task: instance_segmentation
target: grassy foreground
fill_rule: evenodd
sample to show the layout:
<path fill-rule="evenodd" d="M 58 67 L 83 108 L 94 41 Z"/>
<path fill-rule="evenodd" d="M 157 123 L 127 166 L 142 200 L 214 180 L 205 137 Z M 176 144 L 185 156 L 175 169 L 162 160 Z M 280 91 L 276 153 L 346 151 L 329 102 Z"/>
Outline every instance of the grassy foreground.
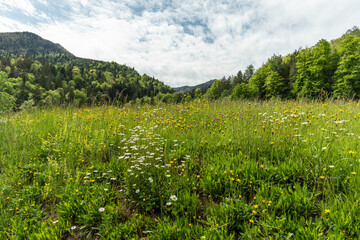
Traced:
<path fill-rule="evenodd" d="M 226 102 L 195 102 L 178 105 L 149 106 L 116 108 L 112 106 L 91 108 L 39 110 L 32 112 L 23 112 L 0 117 L 0 239 L 250 239 L 329 239 L 360 238 L 360 167 L 359 163 L 360 123 L 360 108 L 358 102 L 336 102 L 316 103 L 287 101 L 259 102 Z"/>

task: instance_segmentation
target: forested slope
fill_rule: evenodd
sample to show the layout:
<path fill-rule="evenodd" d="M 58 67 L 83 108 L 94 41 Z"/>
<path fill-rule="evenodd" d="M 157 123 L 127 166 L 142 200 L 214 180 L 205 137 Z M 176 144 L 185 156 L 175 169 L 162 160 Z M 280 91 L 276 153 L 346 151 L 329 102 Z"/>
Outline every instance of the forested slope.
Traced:
<path fill-rule="evenodd" d="M 24 32 L 26 33 L 4 33 L 0 34 L 0 100 L 15 108 L 22 106 L 63 104 L 74 103 L 77 105 L 90 104 L 101 101 L 117 101 L 126 102 L 140 98 L 147 97 L 149 102 L 159 93 L 167 94 L 175 91 L 158 80 L 145 74 L 141 75 L 132 68 L 112 62 L 106 62 L 88 59 L 78 58 L 67 51 L 59 45 L 43 39 L 36 35 Z"/>
<path fill-rule="evenodd" d="M 251 65 L 246 70 L 244 74 L 240 71 L 236 76 L 232 76 L 218 80 L 207 90 L 206 96 L 211 99 L 216 99 L 222 97 L 230 96 L 235 99 L 244 98 L 250 99 L 254 98 L 263 99 L 275 98 L 288 99 L 301 97 L 312 98 L 326 98 L 331 97 L 335 98 L 356 99 L 360 99 L 360 32 L 359 28 L 355 27 L 349 30 L 341 37 L 330 42 L 324 39 L 320 40 L 316 45 L 311 47 L 297 50 L 285 56 L 278 55 L 274 55 L 267 60 L 262 66 L 255 71 Z"/>

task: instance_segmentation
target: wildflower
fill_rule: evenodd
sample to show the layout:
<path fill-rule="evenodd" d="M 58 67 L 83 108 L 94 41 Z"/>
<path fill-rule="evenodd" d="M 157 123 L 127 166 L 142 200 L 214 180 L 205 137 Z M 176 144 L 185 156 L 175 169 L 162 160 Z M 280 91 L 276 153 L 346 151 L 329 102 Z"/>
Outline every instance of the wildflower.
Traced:
<path fill-rule="evenodd" d="M 254 208 L 257 209 L 258 207 L 258 205 L 254 205 Z"/>
<path fill-rule="evenodd" d="M 252 212 L 255 216 L 257 213 L 254 209 Z"/>
<path fill-rule="evenodd" d="M 139 193 L 140 191 L 138 188 L 135 192 L 135 193 Z"/>
<path fill-rule="evenodd" d="M 351 174 L 356 175 L 356 172 L 351 172 Z"/>
<path fill-rule="evenodd" d="M 334 168 L 336 166 L 332 165 L 329 165 L 329 168 Z"/>
<path fill-rule="evenodd" d="M 150 176 L 148 179 L 151 184 L 153 181 L 153 180 Z"/>
<path fill-rule="evenodd" d="M 176 201 L 177 201 L 177 199 L 176 195 L 172 195 L 170 196 L 171 200 Z"/>
<path fill-rule="evenodd" d="M 76 226 L 72 226 L 71 229 L 71 230 L 75 230 L 77 227 Z"/>
<path fill-rule="evenodd" d="M 320 179 L 324 179 L 325 177 L 324 176 L 320 176 Z"/>
<path fill-rule="evenodd" d="M 324 212 L 326 213 L 330 213 L 330 210 L 329 209 L 325 209 Z"/>
<path fill-rule="evenodd" d="M 171 206 L 173 204 L 171 202 L 167 202 L 166 204 L 167 206 Z"/>
<path fill-rule="evenodd" d="M 250 223 L 254 223 L 254 220 L 250 219 L 249 221 Z"/>
<path fill-rule="evenodd" d="M 108 191 L 108 189 L 106 188 L 104 188 L 104 191 Z"/>
<path fill-rule="evenodd" d="M 105 210 L 105 208 L 99 208 L 99 212 L 104 212 Z"/>

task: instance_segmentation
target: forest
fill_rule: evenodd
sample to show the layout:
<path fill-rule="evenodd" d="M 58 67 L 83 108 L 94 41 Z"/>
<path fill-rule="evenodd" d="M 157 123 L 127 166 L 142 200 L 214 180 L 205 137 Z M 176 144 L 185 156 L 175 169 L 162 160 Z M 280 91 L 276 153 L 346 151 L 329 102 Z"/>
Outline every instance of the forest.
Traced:
<path fill-rule="evenodd" d="M 360 31 L 357 26 L 352 29 L 347 31 L 342 37 L 330 42 L 324 39 L 320 40 L 315 46 L 297 50 L 285 56 L 278 55 L 274 55 L 265 62 L 260 68 L 255 71 L 252 65 L 248 66 L 243 75 L 240 70 L 237 75 L 222 79 L 215 82 L 207 91 L 205 95 L 211 99 L 215 99 L 229 96 L 234 99 L 267 99 L 271 98 L 288 99 L 295 99 L 299 97 L 303 97 L 313 99 L 318 98 L 322 99 L 331 97 L 336 99 L 340 98 L 349 99 L 358 99 L 360 96 Z"/>
<path fill-rule="evenodd" d="M 243 99 L 295 99 L 299 98 L 322 99 L 329 98 L 358 99 L 360 95 L 360 31 L 358 27 L 354 27 L 346 32 L 343 36 L 330 42 L 324 39 L 320 40 L 315 46 L 297 50 L 285 56 L 273 55 L 259 68 L 255 69 L 253 65 L 249 65 L 244 72 L 240 71 L 234 76 L 225 77 L 214 81 L 212 85 L 197 89 L 184 93 L 178 93 L 160 81 L 145 74 L 141 75 L 131 67 L 111 62 L 106 62 L 76 57 L 57 44 L 52 43 L 30 33 L 14 34 L 7 34 L 0 36 L 1 47 L 0 74 L 0 111 L 11 109 L 16 110 L 36 106 L 65 105 L 74 104 L 75 106 L 90 105 L 101 103 L 125 103 L 154 104 L 158 102 L 174 103 L 187 102 L 196 99 L 204 98 L 214 100 L 220 98 Z M 27 37 L 21 39 L 22 35 Z"/>

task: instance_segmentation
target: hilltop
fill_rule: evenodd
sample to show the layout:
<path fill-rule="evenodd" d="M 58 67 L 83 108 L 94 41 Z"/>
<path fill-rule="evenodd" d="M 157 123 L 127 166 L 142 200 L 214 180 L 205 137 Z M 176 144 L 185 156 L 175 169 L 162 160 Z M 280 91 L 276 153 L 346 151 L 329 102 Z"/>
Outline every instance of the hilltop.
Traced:
<path fill-rule="evenodd" d="M 25 55 L 31 57 L 43 56 L 52 55 L 64 55 L 70 57 L 76 57 L 59 44 L 46 40 L 35 34 L 30 32 L 8 32 L 6 33 L 0 33 L 0 54 L 4 56 L 9 55 Z"/>

